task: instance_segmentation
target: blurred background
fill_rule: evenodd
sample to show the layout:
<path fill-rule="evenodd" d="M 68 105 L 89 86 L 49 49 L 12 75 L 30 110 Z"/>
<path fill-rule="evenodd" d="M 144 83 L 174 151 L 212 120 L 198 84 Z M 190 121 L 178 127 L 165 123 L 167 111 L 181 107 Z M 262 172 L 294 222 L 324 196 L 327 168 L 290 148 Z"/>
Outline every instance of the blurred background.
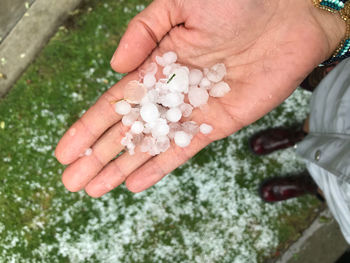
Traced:
<path fill-rule="evenodd" d="M 323 204 L 313 197 L 307 196 L 277 204 L 265 204 L 259 198 L 257 192 L 260 181 L 267 177 L 297 173 L 304 170 L 303 162 L 296 156 L 293 149 L 284 150 L 262 158 L 251 155 L 247 146 L 248 139 L 254 132 L 268 127 L 290 125 L 301 122 L 307 116 L 310 94 L 299 89 L 279 107 L 262 119 L 228 138 L 212 144 L 149 190 L 138 194 L 131 193 L 122 185 L 100 199 L 93 199 L 83 192 L 69 193 L 60 181 L 64 167 L 57 162 L 54 156 L 55 146 L 67 128 L 93 104 L 99 96 L 123 76 L 110 69 L 109 62 L 129 21 L 149 4 L 149 0 L 65 0 L 59 1 L 37 0 L 0 0 L 0 120 L 0 262 L 229 262 L 335 262 L 346 248 L 337 228 Z M 331 238 L 334 248 L 322 254 L 322 245 L 303 252 L 307 244 L 299 242 L 306 230 L 320 235 L 315 240 Z M 310 244 L 318 243 L 307 238 Z M 316 224 L 318 229 L 309 229 Z M 315 252 L 322 260 L 316 259 Z M 300 246 L 296 251 L 293 246 Z"/>

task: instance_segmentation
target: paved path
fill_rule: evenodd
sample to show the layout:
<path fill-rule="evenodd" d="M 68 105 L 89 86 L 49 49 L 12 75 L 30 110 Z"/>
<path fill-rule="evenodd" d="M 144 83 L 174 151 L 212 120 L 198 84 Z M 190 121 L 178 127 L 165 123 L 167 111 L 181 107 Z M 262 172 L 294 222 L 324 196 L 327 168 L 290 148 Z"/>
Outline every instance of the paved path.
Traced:
<path fill-rule="evenodd" d="M 22 17 L 32 4 L 35 0 L 26 0 L 28 1 L 20 0 L 1 0 L 0 3 L 0 44 L 2 41 L 13 28 Z"/>
<path fill-rule="evenodd" d="M 72 11 L 77 7 L 81 0 L 33 0 L 29 1 L 9 0 L 0 0 L 0 18 L 1 23 L 0 27 L 3 37 L 0 46 L 0 97 L 4 95 L 11 87 L 37 55 L 69 14 Z M 28 4 L 32 1 L 32 5 Z M 13 15 L 11 12 L 14 10 Z"/>
<path fill-rule="evenodd" d="M 327 208 L 316 218 L 309 228 L 305 230 L 301 237 L 286 251 L 276 263 L 335 263 L 340 257 L 349 247 L 341 233 L 338 225 L 332 217 L 330 212 Z"/>

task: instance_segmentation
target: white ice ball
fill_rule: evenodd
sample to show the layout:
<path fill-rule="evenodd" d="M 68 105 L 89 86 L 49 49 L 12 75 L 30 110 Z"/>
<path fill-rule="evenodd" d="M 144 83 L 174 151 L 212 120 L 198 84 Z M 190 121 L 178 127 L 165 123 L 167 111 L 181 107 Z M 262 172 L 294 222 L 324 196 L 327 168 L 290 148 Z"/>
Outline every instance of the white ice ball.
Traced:
<path fill-rule="evenodd" d="M 139 109 L 137 108 L 132 108 L 130 112 L 131 113 L 127 113 L 129 114 L 123 116 L 122 121 L 123 125 L 127 126 L 131 126 L 138 118 L 140 114 L 139 113 Z"/>
<path fill-rule="evenodd" d="M 185 117 L 189 117 L 192 114 L 193 108 L 190 104 L 184 103 L 179 106 L 181 107 L 179 107 L 181 111 L 183 116 Z"/>
<path fill-rule="evenodd" d="M 144 78 L 143 83 L 146 88 L 150 88 L 154 86 L 156 83 L 156 79 L 154 75 L 153 74 L 149 74 L 149 73 L 145 75 Z"/>
<path fill-rule="evenodd" d="M 163 59 L 163 61 L 165 65 L 169 65 L 176 62 L 177 60 L 177 54 L 174 52 L 171 51 L 169 52 L 164 53 L 162 57 Z"/>
<path fill-rule="evenodd" d="M 194 107 L 198 107 L 207 103 L 209 96 L 207 90 L 203 88 L 191 87 L 189 90 L 188 97 L 189 101 Z"/>
<path fill-rule="evenodd" d="M 158 138 L 164 136 L 165 136 L 169 133 L 170 129 L 168 124 L 160 122 L 158 122 L 152 129 L 152 135 L 154 138 Z"/>
<path fill-rule="evenodd" d="M 186 93 L 188 92 L 189 82 L 189 75 L 185 68 L 183 66 L 172 71 L 170 75 L 169 74 L 169 79 L 167 84 L 167 88 L 172 91 L 177 92 L 182 92 Z"/>
<path fill-rule="evenodd" d="M 186 121 L 188 122 L 184 122 L 181 124 L 182 130 L 188 134 L 193 136 L 197 134 L 199 130 L 199 128 L 198 124 L 194 121 Z"/>
<path fill-rule="evenodd" d="M 164 60 L 163 57 L 159 56 L 156 56 L 155 59 L 157 64 L 163 67 L 167 66 L 166 65 Z"/>
<path fill-rule="evenodd" d="M 189 83 L 191 86 L 195 86 L 199 85 L 199 84 L 201 81 L 203 77 L 203 74 L 201 70 L 196 69 L 192 69 L 191 71 L 190 69 L 189 78 Z"/>
<path fill-rule="evenodd" d="M 131 128 L 131 132 L 135 134 L 141 134 L 143 131 L 144 127 L 143 123 L 139 121 L 135 121 L 132 125 Z"/>
<path fill-rule="evenodd" d="M 178 131 L 177 133 L 176 131 L 174 138 L 175 144 L 179 146 L 180 147 L 186 147 L 190 144 L 191 140 L 191 135 L 190 135 L 183 131 Z"/>
<path fill-rule="evenodd" d="M 221 81 L 224 77 L 226 74 L 226 68 L 224 64 L 222 63 L 218 63 L 211 67 L 209 71 L 206 76 L 211 81 L 216 83 Z"/>
<path fill-rule="evenodd" d="M 181 119 L 182 115 L 182 113 L 180 109 L 178 108 L 173 108 L 169 109 L 166 113 L 166 118 L 171 122 L 177 122 Z"/>
<path fill-rule="evenodd" d="M 204 77 L 204 79 L 203 77 L 199 85 L 201 88 L 209 89 L 209 88 L 211 84 L 211 83 L 208 78 Z"/>
<path fill-rule="evenodd" d="M 228 84 L 227 83 L 222 81 L 216 84 L 211 88 L 209 92 L 210 96 L 215 97 L 222 97 L 231 90 Z"/>
<path fill-rule="evenodd" d="M 156 121 L 159 117 L 159 113 L 158 109 L 156 105 L 151 103 L 145 103 L 141 108 L 140 113 L 141 117 L 144 121 L 149 123 L 152 122 Z"/>
<path fill-rule="evenodd" d="M 86 156 L 90 156 L 92 154 L 92 150 L 93 149 L 90 148 L 86 149 L 86 150 L 84 154 Z"/>
<path fill-rule="evenodd" d="M 118 102 L 115 105 L 115 109 L 116 113 L 121 114 L 119 115 L 124 115 L 128 114 L 131 110 L 131 105 L 127 102 L 124 100 L 122 100 Z"/>
<path fill-rule="evenodd" d="M 159 151 L 161 152 L 165 152 L 170 146 L 170 141 L 168 137 L 167 136 L 163 136 L 158 138 L 157 137 L 156 144 L 156 145 Z"/>
<path fill-rule="evenodd" d="M 212 132 L 213 128 L 212 126 L 204 123 L 202 124 L 201 124 L 199 128 L 201 133 L 204 134 L 208 134 Z"/>
<path fill-rule="evenodd" d="M 184 99 L 184 95 L 180 93 L 173 92 L 169 92 L 171 93 L 168 93 L 161 98 L 161 104 L 166 107 L 176 107 L 183 103 Z"/>

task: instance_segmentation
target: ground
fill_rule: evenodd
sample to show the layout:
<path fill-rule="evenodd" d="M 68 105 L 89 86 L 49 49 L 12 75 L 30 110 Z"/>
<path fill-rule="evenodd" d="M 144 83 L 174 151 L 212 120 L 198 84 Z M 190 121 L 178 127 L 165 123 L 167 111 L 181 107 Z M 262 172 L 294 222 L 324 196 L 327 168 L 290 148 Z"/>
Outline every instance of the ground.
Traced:
<path fill-rule="evenodd" d="M 176 170 L 155 186 L 140 194 L 129 193 L 123 185 L 100 199 L 94 199 L 83 193 L 69 193 L 63 186 L 60 179 L 64 167 L 57 162 L 53 153 L 56 144 L 67 128 L 105 91 L 123 76 L 110 70 L 109 62 L 121 36 L 131 18 L 145 7 L 150 1 L 89 0 L 61 27 L 55 36 L 6 97 L 0 101 L 0 182 L 0 262 L 221 262 L 262 262 L 275 257 L 308 226 L 322 206 L 314 197 L 305 197 L 274 205 L 263 203 L 256 193 L 260 181 L 270 176 L 297 173 L 306 168 L 303 163 L 296 155 L 293 149 L 277 152 L 267 157 L 259 158 L 250 154 L 247 145 L 248 137 L 257 131 L 272 126 L 290 125 L 301 122 L 307 114 L 310 94 L 298 89 L 286 102 L 262 119 L 224 140 L 215 142 L 195 156 L 191 161 Z"/>

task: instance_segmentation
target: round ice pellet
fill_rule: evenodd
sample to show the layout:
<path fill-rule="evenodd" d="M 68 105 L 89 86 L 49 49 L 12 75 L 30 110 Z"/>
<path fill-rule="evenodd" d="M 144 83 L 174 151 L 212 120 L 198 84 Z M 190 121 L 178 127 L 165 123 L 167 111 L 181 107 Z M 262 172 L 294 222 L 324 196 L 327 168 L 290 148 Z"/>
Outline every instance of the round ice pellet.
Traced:
<path fill-rule="evenodd" d="M 147 91 L 146 87 L 139 82 L 135 80 L 131 81 L 125 86 L 124 91 L 124 100 L 131 103 L 136 104 L 140 103 L 143 97 L 146 95 Z"/>
<path fill-rule="evenodd" d="M 191 87 L 189 90 L 188 97 L 189 101 L 194 107 L 198 107 L 207 103 L 209 96 L 207 90 L 203 88 Z"/>
<path fill-rule="evenodd" d="M 146 74 L 144 77 L 143 83 L 146 88 L 150 88 L 154 86 L 156 83 L 156 79 L 154 75 L 150 74 Z"/>
<path fill-rule="evenodd" d="M 173 70 L 169 76 L 169 79 L 167 84 L 167 88 L 172 91 L 177 92 L 182 92 L 187 93 L 189 84 L 189 76 L 186 70 L 182 67 L 174 70 Z"/>
<path fill-rule="evenodd" d="M 131 126 L 137 119 L 139 116 L 139 109 L 135 108 L 132 108 L 130 112 L 131 113 L 127 113 L 129 114 L 123 116 L 122 121 L 123 125 L 127 126 Z"/>
<path fill-rule="evenodd" d="M 183 131 L 178 131 L 177 133 L 176 131 L 174 138 L 175 144 L 179 146 L 180 147 L 186 147 L 190 144 L 191 140 L 191 136 L 185 132 Z"/>
<path fill-rule="evenodd" d="M 191 71 L 190 69 L 189 78 L 189 83 L 191 86 L 195 86 L 199 85 L 199 84 L 201 81 L 203 77 L 203 75 L 202 71 L 201 71 L 197 69 L 192 69 Z"/>
<path fill-rule="evenodd" d="M 166 117 L 168 121 L 169 120 L 171 122 L 176 122 L 180 120 L 182 116 L 182 113 L 180 109 L 178 108 L 173 108 L 169 109 L 166 113 Z"/>
<path fill-rule="evenodd" d="M 165 65 L 166 67 L 165 62 L 164 60 L 163 57 L 160 56 L 156 56 L 155 59 L 157 64 L 164 67 Z"/>
<path fill-rule="evenodd" d="M 156 105 L 151 103 L 147 103 L 142 106 L 140 112 L 141 118 L 146 122 L 152 122 L 156 121 L 159 117 L 159 113 L 158 109 Z"/>
<path fill-rule="evenodd" d="M 203 77 L 199 85 L 201 88 L 205 88 L 208 89 L 210 87 L 211 83 L 208 79 L 209 78 L 204 77 L 204 79 Z"/>
<path fill-rule="evenodd" d="M 115 109 L 116 113 L 121 114 L 119 115 L 124 115 L 128 114 L 131 110 L 131 105 L 127 102 L 124 100 L 122 100 L 118 102 L 115 105 Z"/>
<path fill-rule="evenodd" d="M 176 93 L 170 92 L 172 93 L 168 93 L 161 98 L 161 103 L 166 107 L 176 107 L 183 103 L 184 97 L 184 95 L 180 93 Z"/>
<path fill-rule="evenodd" d="M 90 148 L 86 149 L 86 150 L 84 154 L 86 156 L 90 156 L 92 154 L 92 150 L 93 149 Z"/>
<path fill-rule="evenodd" d="M 163 137 L 161 136 L 166 136 L 169 132 L 170 128 L 168 127 L 170 126 L 165 123 L 157 123 L 152 129 L 152 135 L 154 138 Z"/>
<path fill-rule="evenodd" d="M 144 127 L 143 123 L 139 121 L 135 121 L 132 125 L 131 128 L 131 132 L 135 134 L 141 134 L 143 131 Z"/>
<path fill-rule="evenodd" d="M 199 128 L 198 124 L 194 121 L 186 121 L 188 122 L 184 122 L 181 124 L 182 130 L 188 134 L 193 136 L 197 134 L 199 130 Z"/>
<path fill-rule="evenodd" d="M 228 84 L 227 83 L 222 81 L 216 84 L 211 88 L 209 92 L 210 96 L 215 97 L 222 97 L 231 90 Z"/>
<path fill-rule="evenodd" d="M 206 76 L 211 81 L 216 83 L 222 80 L 226 74 L 226 68 L 224 64 L 222 63 L 218 63 L 211 67 L 209 71 Z"/>
<path fill-rule="evenodd" d="M 199 128 L 201 133 L 204 134 L 208 134 L 212 132 L 213 128 L 212 126 L 204 123 L 202 124 L 201 124 Z"/>
<path fill-rule="evenodd" d="M 193 108 L 190 104 L 184 103 L 180 105 L 180 109 L 182 113 L 182 114 L 184 117 L 188 117 L 192 114 Z"/>
<path fill-rule="evenodd" d="M 162 59 L 163 57 L 163 61 L 165 65 L 169 65 L 176 62 L 177 58 L 177 54 L 174 52 L 171 51 L 169 52 L 164 53 Z"/>
<path fill-rule="evenodd" d="M 170 146 L 170 141 L 168 137 L 166 136 L 161 137 L 157 138 L 156 143 L 156 145 L 160 152 L 165 152 Z"/>

